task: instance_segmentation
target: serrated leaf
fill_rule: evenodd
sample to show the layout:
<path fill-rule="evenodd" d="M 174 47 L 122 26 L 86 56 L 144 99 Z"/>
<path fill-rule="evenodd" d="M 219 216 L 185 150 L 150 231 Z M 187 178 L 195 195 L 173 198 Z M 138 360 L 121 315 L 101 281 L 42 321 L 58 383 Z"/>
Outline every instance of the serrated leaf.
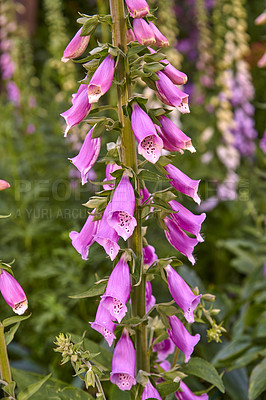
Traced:
<path fill-rule="evenodd" d="M 266 390 L 266 378 L 265 380 L 266 374 L 266 358 L 254 368 L 251 373 L 249 387 L 248 394 L 249 392 L 249 400 L 253 400 L 257 399 L 258 396 Z"/>
<path fill-rule="evenodd" d="M 98 296 L 102 295 L 105 291 L 107 285 L 107 281 L 102 281 L 97 284 L 95 284 L 85 292 L 84 292 L 80 294 L 69 296 L 67 297 L 74 298 L 78 298 L 76 299 L 82 298 L 86 298 L 91 297 Z"/>
<path fill-rule="evenodd" d="M 214 367 L 210 363 L 203 359 L 196 357 L 190 359 L 188 363 L 183 365 L 182 368 L 182 372 L 183 372 L 188 375 L 190 374 L 198 377 L 203 379 L 208 382 L 214 385 L 223 393 L 225 392 L 224 384 L 223 383 L 221 378 Z"/>
<path fill-rule="evenodd" d="M 18 322 L 20 322 L 27 319 L 31 316 L 31 312 L 29 315 L 23 316 L 16 316 L 4 319 L 2 322 L 3 326 L 6 327 L 10 325 L 14 324 Z"/>
<path fill-rule="evenodd" d="M 37 382 L 30 385 L 20 392 L 17 397 L 17 400 L 27 400 L 35 394 L 43 385 L 51 376 L 53 374 L 50 374 L 45 377 Z"/>
<path fill-rule="evenodd" d="M 180 385 L 178 384 L 180 383 L 171 382 L 168 381 L 161 383 L 156 386 L 159 393 L 162 397 L 168 396 L 169 395 L 177 391 Z"/>
<path fill-rule="evenodd" d="M 7 346 L 12 341 L 17 330 L 20 324 L 20 322 L 17 323 L 13 326 L 6 332 L 4 333 L 5 337 L 5 342 Z"/>

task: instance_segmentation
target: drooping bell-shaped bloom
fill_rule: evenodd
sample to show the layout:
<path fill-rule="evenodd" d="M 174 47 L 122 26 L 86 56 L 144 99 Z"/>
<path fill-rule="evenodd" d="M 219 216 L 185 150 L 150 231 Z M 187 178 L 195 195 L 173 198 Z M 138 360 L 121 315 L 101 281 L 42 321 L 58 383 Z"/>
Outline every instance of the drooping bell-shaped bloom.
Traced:
<path fill-rule="evenodd" d="M 124 174 L 121 180 L 115 190 L 113 196 L 112 200 L 110 204 L 110 211 L 107 220 L 108 224 L 126 241 L 132 234 L 137 223 L 134 217 L 135 203 L 135 197 L 133 188 L 127 176 Z"/>
<path fill-rule="evenodd" d="M 3 269 L 0 269 L 0 290 L 6 303 L 12 308 L 14 312 L 20 315 L 26 311 L 28 307 L 28 302 L 25 293 L 20 285 L 13 276 Z"/>
<path fill-rule="evenodd" d="M 162 139 L 158 135 L 154 125 L 152 121 L 149 116 L 145 113 L 139 105 L 134 104 L 132 113 L 131 117 L 131 121 L 132 129 L 137 140 L 139 144 L 138 147 L 138 153 L 152 163 L 156 163 L 161 155 L 161 151 L 163 147 L 163 143 Z"/>
<path fill-rule="evenodd" d="M 67 46 L 64 51 L 63 58 L 62 56 L 61 61 L 66 62 L 70 59 L 73 59 L 78 57 L 81 56 L 86 49 L 90 40 L 90 35 L 86 36 L 82 36 L 80 35 L 82 30 L 82 28 L 80 28 L 72 39 Z"/>
<path fill-rule="evenodd" d="M 153 307 L 156 301 L 155 297 L 152 294 L 152 286 L 150 281 L 147 281 L 145 290 L 146 289 L 145 293 L 146 301 L 146 313 Z"/>
<path fill-rule="evenodd" d="M 107 342 L 110 347 L 116 337 L 115 337 L 114 333 L 116 325 L 112 320 L 112 317 L 109 311 L 103 306 L 102 300 L 99 304 L 94 322 L 90 322 L 92 328 L 100 333 L 104 338 Z"/>
<path fill-rule="evenodd" d="M 113 384 L 116 384 L 120 390 L 130 390 L 132 386 L 136 384 L 135 375 L 136 358 L 134 346 L 129 336 L 128 331 L 124 328 L 122 335 L 115 348 L 113 353 L 112 366 L 112 370 L 110 380 Z"/>
<path fill-rule="evenodd" d="M 106 181 L 115 180 L 115 178 L 110 174 L 117 170 L 122 168 L 115 163 L 111 163 L 113 164 L 107 164 L 106 169 L 106 179 L 103 180 Z M 106 190 L 112 190 L 114 187 L 114 183 L 110 183 L 112 184 L 107 184 L 103 185 L 103 188 Z"/>
<path fill-rule="evenodd" d="M 181 85 L 186 84 L 187 80 L 188 79 L 186 74 L 176 69 L 167 59 L 164 59 L 160 61 L 160 62 L 166 65 L 164 69 L 161 71 L 176 85 Z M 151 48 L 149 48 L 150 53 L 153 54 L 157 52 Z"/>
<path fill-rule="evenodd" d="M 184 194 L 190 197 L 198 204 L 200 204 L 200 199 L 197 193 L 198 187 L 200 180 L 193 180 L 190 178 L 177 168 L 171 164 L 169 164 L 164 167 L 167 173 L 168 178 L 170 179 L 170 183 L 175 189 Z"/>
<path fill-rule="evenodd" d="M 200 339 L 200 335 L 198 333 L 194 336 L 190 334 L 179 319 L 174 315 L 169 317 L 168 318 L 171 329 L 167 329 L 167 332 L 169 336 L 174 343 L 185 355 L 185 362 L 189 361 L 190 357 L 194 350 L 194 346 L 198 343 Z"/>
<path fill-rule="evenodd" d="M 155 81 L 158 92 L 156 92 L 157 95 L 162 102 L 173 107 L 175 107 L 182 113 L 188 113 L 190 112 L 188 104 L 188 94 L 183 92 L 173 84 L 171 80 L 163 73 L 163 72 L 159 71 L 156 73 L 160 80 Z"/>
<path fill-rule="evenodd" d="M 60 115 L 64 118 L 67 124 L 64 135 L 66 137 L 69 130 L 74 126 L 78 124 L 86 117 L 89 112 L 91 108 L 91 104 L 89 102 L 87 94 L 87 89 L 88 85 L 82 84 L 79 89 L 77 93 L 73 95 L 72 102 L 72 107 Z"/>
<path fill-rule="evenodd" d="M 139 44 L 148 46 L 149 45 L 155 44 L 155 38 L 153 30 L 145 20 L 141 18 L 135 18 L 133 21 L 133 30 L 136 38 L 139 43 Z"/>
<path fill-rule="evenodd" d="M 115 62 L 111 55 L 108 55 L 103 61 L 97 69 L 93 75 L 88 86 L 87 94 L 88 94 L 89 103 L 94 103 L 98 102 L 99 98 L 109 90 L 111 86 L 113 79 L 115 67 Z"/>
<path fill-rule="evenodd" d="M 165 361 L 168 356 L 169 355 L 173 353 L 175 349 L 175 345 L 171 339 L 169 338 L 158 343 L 153 346 L 153 351 L 156 352 L 157 352 L 157 361 Z"/>
<path fill-rule="evenodd" d="M 175 392 L 176 399 L 179 400 L 208 400 L 209 398 L 207 394 L 208 393 L 205 393 L 199 396 L 196 396 L 188 387 L 183 381 L 180 381 L 180 388 L 182 391 Z"/>
<path fill-rule="evenodd" d="M 110 275 L 106 289 L 105 293 L 102 297 L 102 303 L 105 308 L 109 311 L 113 318 L 117 320 L 119 324 L 126 314 L 127 310 L 126 304 L 129 299 L 131 287 L 131 281 L 129 268 L 124 256 L 122 256 Z"/>
<path fill-rule="evenodd" d="M 169 44 L 168 40 L 152 22 L 149 22 L 149 26 L 150 26 L 154 34 L 155 40 L 155 46 L 162 47 L 169 46 Z"/>
<path fill-rule="evenodd" d="M 162 399 L 156 388 L 150 383 L 149 379 L 143 391 L 142 396 L 142 400 L 153 399 L 157 399 L 162 400 Z"/>
<path fill-rule="evenodd" d="M 155 253 L 155 249 L 153 246 L 149 245 L 144 247 L 143 248 L 143 264 L 149 267 L 155 262 L 158 258 L 157 254 Z"/>
<path fill-rule="evenodd" d="M 175 200 L 171 200 L 169 203 L 170 207 L 177 213 L 171 214 L 172 219 L 176 221 L 180 228 L 196 236 L 196 237 L 199 242 L 203 242 L 204 240 L 200 233 L 201 227 L 202 224 L 206 217 L 206 216 L 205 212 L 199 215 L 195 215 L 190 211 L 178 202 Z"/>
<path fill-rule="evenodd" d="M 69 235 L 70 239 L 72 240 L 72 244 L 75 249 L 81 254 L 83 260 L 88 260 L 89 248 L 93 243 L 95 240 L 94 241 L 94 236 L 96 233 L 98 228 L 99 222 L 100 221 L 93 221 L 93 215 L 94 211 L 93 210 L 92 215 L 89 215 L 83 227 L 79 233 L 75 231 L 70 232 Z"/>
<path fill-rule="evenodd" d="M 146 1 L 147 0 L 125 0 L 130 14 L 132 18 L 141 18 L 145 16 L 145 15 L 149 13 L 149 7 Z"/>
<path fill-rule="evenodd" d="M 114 260 L 117 255 L 120 248 L 120 247 L 117 243 L 119 239 L 119 236 L 117 232 L 111 227 L 107 221 L 108 216 L 111 209 L 111 203 L 109 203 L 106 208 L 102 216 L 97 234 L 94 236 L 94 240 L 102 246 L 103 246 L 107 254 L 108 254 L 112 261 Z"/>
<path fill-rule="evenodd" d="M 198 240 L 193 238 L 191 238 L 178 226 L 176 222 L 167 217 L 164 220 L 164 221 L 169 231 L 165 231 L 166 238 L 168 239 L 169 243 L 181 253 L 187 257 L 190 262 L 191 262 L 193 266 L 195 263 L 195 259 L 192 254 L 195 246 L 198 244 Z"/>
<path fill-rule="evenodd" d="M 193 313 L 200 301 L 201 295 L 195 295 L 192 291 L 188 285 L 178 273 L 169 265 L 165 269 L 167 273 L 168 288 L 172 296 L 176 303 L 184 312 L 184 316 L 189 323 L 194 323 L 194 317 Z"/>
<path fill-rule="evenodd" d="M 169 151 L 178 151 L 183 152 L 183 150 L 189 150 L 192 154 L 196 151 L 191 142 L 191 138 L 186 135 L 168 118 L 164 116 L 160 116 L 158 119 L 161 125 L 159 133 L 164 143 L 164 148 Z"/>
<path fill-rule="evenodd" d="M 4 190 L 10 187 L 10 184 L 4 180 L 1 180 L 0 178 L 0 191 Z"/>
<path fill-rule="evenodd" d="M 92 138 L 93 127 L 88 133 L 80 150 L 79 154 L 75 157 L 69 159 L 81 173 L 82 185 L 88 182 L 88 173 L 93 166 L 97 159 L 100 151 L 101 145 L 101 141 L 100 137 L 96 138 Z"/>

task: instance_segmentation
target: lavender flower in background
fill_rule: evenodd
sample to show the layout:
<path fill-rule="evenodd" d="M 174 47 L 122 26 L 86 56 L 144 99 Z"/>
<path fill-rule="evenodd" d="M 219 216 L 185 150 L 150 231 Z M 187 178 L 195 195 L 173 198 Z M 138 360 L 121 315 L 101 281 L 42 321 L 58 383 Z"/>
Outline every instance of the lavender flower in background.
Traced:
<path fill-rule="evenodd" d="M 110 378 L 111 382 L 117 385 L 120 390 L 130 390 L 132 386 L 136 384 L 135 376 L 136 356 L 134 346 L 129 336 L 128 331 L 124 329 L 121 337 L 116 346 L 114 350 L 112 362 L 112 370 Z"/>
<path fill-rule="evenodd" d="M 185 355 L 185 360 L 186 364 L 189 361 L 190 357 L 194 350 L 194 348 L 199 341 L 200 340 L 200 336 L 201 335 L 197 334 L 193 337 L 186 329 L 180 320 L 174 315 L 169 317 L 168 318 L 170 325 L 171 329 L 167 329 L 167 330 L 169 337 L 174 343 Z"/>
<path fill-rule="evenodd" d="M 115 337 L 114 333 L 116 325 L 112 320 L 112 317 L 109 311 L 103 306 L 102 300 L 99 304 L 94 322 L 90 322 L 92 328 L 100 333 L 104 338 L 107 342 L 110 347 L 116 337 Z"/>
<path fill-rule="evenodd" d="M 86 49 L 90 40 L 90 36 L 81 36 L 81 34 L 82 28 L 80 28 L 72 39 L 69 43 L 64 51 L 63 58 L 62 56 L 61 61 L 66 62 L 70 59 L 73 59 L 78 57 L 81 56 Z"/>
<path fill-rule="evenodd" d="M 89 103 L 94 103 L 98 102 L 99 98 L 109 90 L 112 84 L 114 73 L 115 68 L 115 64 L 114 60 L 111 55 L 108 55 L 102 62 L 93 75 L 88 86 L 88 90 L 87 92 Z"/>
<path fill-rule="evenodd" d="M 182 391 L 175 392 L 176 399 L 179 400 L 208 400 L 209 398 L 207 394 L 205 393 L 199 396 L 196 396 L 188 387 L 183 381 L 180 381 L 180 388 Z"/>
<path fill-rule="evenodd" d="M 93 221 L 93 215 L 94 211 L 93 210 L 92 215 L 89 215 L 83 227 L 79 233 L 75 231 L 70 232 L 69 236 L 72 241 L 72 244 L 75 249 L 81 254 L 82 258 L 82 259 L 87 260 L 88 258 L 89 248 L 93 243 L 95 241 L 94 236 L 96 233 L 98 228 L 99 222 L 100 221 Z"/>
<path fill-rule="evenodd" d="M 3 269 L 0 269 L 0 290 L 4 299 L 8 305 L 12 308 L 14 312 L 20 315 L 26 311 L 28 307 L 28 302 L 25 293 L 20 285 L 13 276 Z"/>

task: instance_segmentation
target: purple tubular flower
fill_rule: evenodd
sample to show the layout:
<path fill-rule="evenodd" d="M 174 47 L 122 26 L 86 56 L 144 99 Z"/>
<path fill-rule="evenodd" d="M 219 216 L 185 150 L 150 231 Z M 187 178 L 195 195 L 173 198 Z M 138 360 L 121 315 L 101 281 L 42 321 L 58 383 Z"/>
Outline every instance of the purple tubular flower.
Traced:
<path fill-rule="evenodd" d="M 149 45 L 155 44 L 156 41 L 153 30 L 145 20 L 141 18 L 135 18 L 133 21 L 133 28 L 135 36 L 139 44 L 148 46 Z"/>
<path fill-rule="evenodd" d="M 165 371 L 169 371 L 171 369 L 171 365 L 169 361 L 166 360 L 164 361 L 159 364 L 161 368 Z"/>
<path fill-rule="evenodd" d="M 164 220 L 164 221 L 169 231 L 165 231 L 166 238 L 168 239 L 169 243 L 181 253 L 187 257 L 190 262 L 191 262 L 193 266 L 195 263 L 195 259 L 192 254 L 195 246 L 198 244 L 198 240 L 193 238 L 191 238 L 184 233 L 182 229 L 178 226 L 176 222 L 167 217 Z"/>
<path fill-rule="evenodd" d="M 146 1 L 147 0 L 125 0 L 130 14 L 132 18 L 141 18 L 145 16 L 145 15 L 149 13 L 149 7 Z"/>
<path fill-rule="evenodd" d="M 115 180 L 115 178 L 110 174 L 113 172 L 119 169 L 121 169 L 122 168 L 115 163 L 112 164 L 107 164 L 106 169 L 106 179 L 103 181 L 107 180 L 107 181 L 111 180 Z M 112 190 L 114 188 L 114 184 L 107 184 L 102 187 L 106 190 Z"/>
<path fill-rule="evenodd" d="M 137 223 L 134 217 L 135 204 L 135 200 L 134 191 L 128 177 L 124 174 L 121 180 L 115 190 L 113 196 L 111 203 L 109 214 L 107 218 L 108 224 L 126 241 L 132 234 Z"/>
<path fill-rule="evenodd" d="M 100 221 L 93 221 L 93 215 L 89 215 L 83 227 L 79 233 L 75 231 L 70 232 L 69 235 L 70 239 L 72 240 L 72 244 L 75 249 L 81 254 L 83 260 L 88 260 L 89 248 L 93 243 L 95 240 L 94 241 L 94 236 L 96 233 L 98 228 L 99 222 Z"/>
<path fill-rule="evenodd" d="M 73 95 L 72 99 L 72 103 L 73 103 L 72 107 L 60 115 L 64 118 L 67 124 L 67 126 L 64 135 L 66 137 L 69 130 L 74 126 L 80 123 L 86 116 L 89 112 L 91 108 L 91 104 L 89 102 L 87 94 L 87 85 L 82 84 L 79 89 L 77 93 Z"/>
<path fill-rule="evenodd" d="M 180 320 L 174 315 L 169 317 L 168 318 L 171 329 L 167 329 L 167 332 L 169 336 L 177 347 L 185 354 L 185 362 L 189 361 L 190 357 L 194 350 L 194 346 L 198 343 L 200 339 L 200 335 L 198 333 L 194 336 L 191 335 L 186 329 Z"/>
<path fill-rule="evenodd" d="M 113 79 L 115 67 L 115 62 L 111 55 L 108 55 L 103 61 L 97 69 L 93 75 L 88 86 L 88 95 L 89 103 L 94 103 L 98 102 L 99 98 L 109 90 L 111 86 Z"/>
<path fill-rule="evenodd" d="M 163 341 L 158 343 L 153 346 L 153 351 L 156 352 L 157 352 L 157 361 L 165 361 L 168 356 L 169 355 L 173 353 L 175 349 L 175 345 L 171 339 L 169 338 L 164 340 Z"/>
<path fill-rule="evenodd" d="M 10 187 L 10 184 L 4 180 L 1 180 L 0 178 L 0 191 L 4 190 Z"/>
<path fill-rule="evenodd" d="M 117 243 L 119 239 L 119 236 L 115 230 L 111 227 L 107 221 L 108 216 L 111 209 L 111 203 L 109 203 L 106 208 L 104 212 L 101 220 L 99 225 L 99 229 L 97 233 L 94 237 L 94 240 L 102 246 L 103 246 L 106 252 L 110 257 L 112 261 L 114 260 L 117 255 L 120 248 L 120 247 Z"/>
<path fill-rule="evenodd" d="M 90 322 L 92 328 L 102 334 L 104 338 L 107 342 L 109 346 L 111 346 L 113 342 L 114 339 L 116 338 L 114 334 L 116 324 L 113 323 L 112 318 L 108 310 L 103 306 L 102 300 L 99 304 L 94 322 Z"/>
<path fill-rule="evenodd" d="M 66 62 L 70 59 L 73 59 L 78 57 L 81 56 L 86 49 L 88 44 L 90 40 L 90 36 L 80 36 L 82 29 L 81 27 L 69 43 L 64 51 L 63 58 L 62 56 L 61 61 Z"/>
<path fill-rule="evenodd" d="M 152 22 L 149 22 L 149 26 L 150 26 L 153 32 L 155 39 L 155 46 L 162 47 L 170 46 L 168 40 L 160 31 Z"/>
<path fill-rule="evenodd" d="M 147 281 L 146 284 L 145 292 L 146 296 L 146 313 L 153 307 L 156 301 L 155 297 L 152 294 L 152 286 L 150 281 Z"/>
<path fill-rule="evenodd" d="M 157 390 L 151 383 L 149 380 L 148 381 L 143 391 L 142 396 L 142 400 L 153 399 L 157 399 L 162 400 L 162 399 Z"/>
<path fill-rule="evenodd" d="M 196 236 L 196 237 L 199 242 L 203 242 L 204 240 L 202 236 L 200 234 L 201 226 L 206 217 L 206 216 L 205 212 L 199 215 L 195 215 L 181 204 L 174 200 L 171 200 L 169 203 L 174 212 L 175 210 L 177 212 L 175 214 L 171 214 L 172 219 L 178 224 L 180 228 Z"/>
<path fill-rule="evenodd" d="M 162 127 L 156 127 L 164 143 L 164 148 L 169 151 L 179 151 L 183 154 L 183 150 L 189 150 L 192 154 L 196 151 L 191 142 L 191 138 L 186 135 L 168 118 L 164 116 L 160 116 L 158 119 Z"/>
<path fill-rule="evenodd" d="M 156 163 L 161 155 L 161 150 L 163 147 L 163 143 L 162 139 L 158 136 L 154 125 L 152 121 L 149 116 L 145 113 L 139 105 L 134 104 L 132 113 L 131 117 L 131 121 L 132 129 L 137 140 L 139 144 L 138 147 L 138 153 L 142 155 L 146 159 L 152 163 Z"/>
<path fill-rule="evenodd" d="M 127 32 L 127 44 L 131 43 L 129 42 L 134 42 L 136 40 L 135 35 L 132 29 L 129 29 Z"/>
<path fill-rule="evenodd" d="M 149 268 L 158 258 L 158 257 L 155 252 L 155 248 L 153 246 L 149 245 L 145 247 L 143 247 L 143 264 L 148 266 Z"/>
<path fill-rule="evenodd" d="M 168 60 L 164 59 L 160 61 L 167 66 L 161 71 L 176 85 L 181 85 L 186 84 L 188 79 L 186 74 L 176 69 Z M 153 54 L 157 52 L 151 48 L 149 48 L 150 53 Z"/>
<path fill-rule="evenodd" d="M 101 145 L 101 138 L 92 138 L 93 127 L 88 133 L 80 150 L 79 154 L 75 157 L 69 159 L 81 173 L 82 185 L 88 182 L 88 173 L 93 166 L 97 159 L 100 151 Z"/>
<path fill-rule="evenodd" d="M 147 201 L 150 196 L 150 194 L 147 188 L 146 189 L 146 185 L 143 189 L 140 189 L 141 203 L 142 204 Z"/>
<path fill-rule="evenodd" d="M 177 168 L 171 164 L 169 164 L 164 167 L 167 173 L 168 178 L 170 179 L 170 183 L 175 189 L 184 194 L 190 197 L 198 204 L 200 204 L 200 199 L 197 193 L 198 187 L 200 180 L 193 180 L 186 175 Z"/>
<path fill-rule="evenodd" d="M 190 112 L 188 104 L 188 94 L 183 92 L 175 86 L 169 78 L 162 72 L 158 70 L 157 75 L 160 79 L 155 82 L 158 92 L 156 94 L 161 101 L 167 105 L 177 108 L 180 112 L 185 114 Z"/>
<path fill-rule="evenodd" d="M 182 391 L 175 392 L 176 399 L 179 400 L 208 400 L 209 398 L 207 394 L 205 393 L 199 396 L 196 396 L 187 386 L 183 381 L 180 381 L 180 388 Z"/>
<path fill-rule="evenodd" d="M 184 316 L 188 323 L 194 323 L 194 317 L 193 312 L 196 308 L 200 301 L 201 295 L 196 296 L 192 291 L 188 285 L 178 273 L 169 265 L 166 268 L 168 285 L 170 293 L 178 306 L 184 311 Z"/>
<path fill-rule="evenodd" d="M 130 390 L 132 386 L 136 384 L 135 375 L 136 358 L 135 351 L 133 344 L 126 329 L 124 329 L 121 337 L 116 346 L 114 350 L 112 364 L 112 370 L 110 378 L 111 382 L 117 385 L 120 390 Z"/>
<path fill-rule="evenodd" d="M 129 299 L 131 287 L 131 281 L 129 268 L 124 256 L 122 256 L 110 275 L 105 293 L 102 297 L 102 303 L 104 307 L 108 310 L 112 317 L 116 319 L 120 323 L 126 314 L 127 310 L 126 304 Z"/>
<path fill-rule="evenodd" d="M 0 269 L 0 290 L 6 303 L 12 308 L 14 312 L 20 315 L 26 311 L 28 307 L 28 302 L 25 293 L 20 285 L 13 276 L 3 269 Z"/>

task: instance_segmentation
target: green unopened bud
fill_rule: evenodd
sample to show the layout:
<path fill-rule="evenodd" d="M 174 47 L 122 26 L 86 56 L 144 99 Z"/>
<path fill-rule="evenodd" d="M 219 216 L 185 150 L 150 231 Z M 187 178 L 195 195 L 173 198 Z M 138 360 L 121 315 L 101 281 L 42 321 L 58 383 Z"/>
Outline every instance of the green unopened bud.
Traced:
<path fill-rule="evenodd" d="M 215 296 L 211 294 L 204 294 L 203 296 L 202 294 L 202 299 L 208 301 L 212 302 L 215 301 Z"/>
<path fill-rule="evenodd" d="M 212 309 L 211 311 L 211 315 L 215 315 L 219 314 L 221 310 L 219 309 Z"/>
<path fill-rule="evenodd" d="M 85 382 L 86 388 L 91 387 L 89 386 L 95 387 L 95 375 L 94 373 L 91 369 L 87 371 L 85 377 Z"/>

